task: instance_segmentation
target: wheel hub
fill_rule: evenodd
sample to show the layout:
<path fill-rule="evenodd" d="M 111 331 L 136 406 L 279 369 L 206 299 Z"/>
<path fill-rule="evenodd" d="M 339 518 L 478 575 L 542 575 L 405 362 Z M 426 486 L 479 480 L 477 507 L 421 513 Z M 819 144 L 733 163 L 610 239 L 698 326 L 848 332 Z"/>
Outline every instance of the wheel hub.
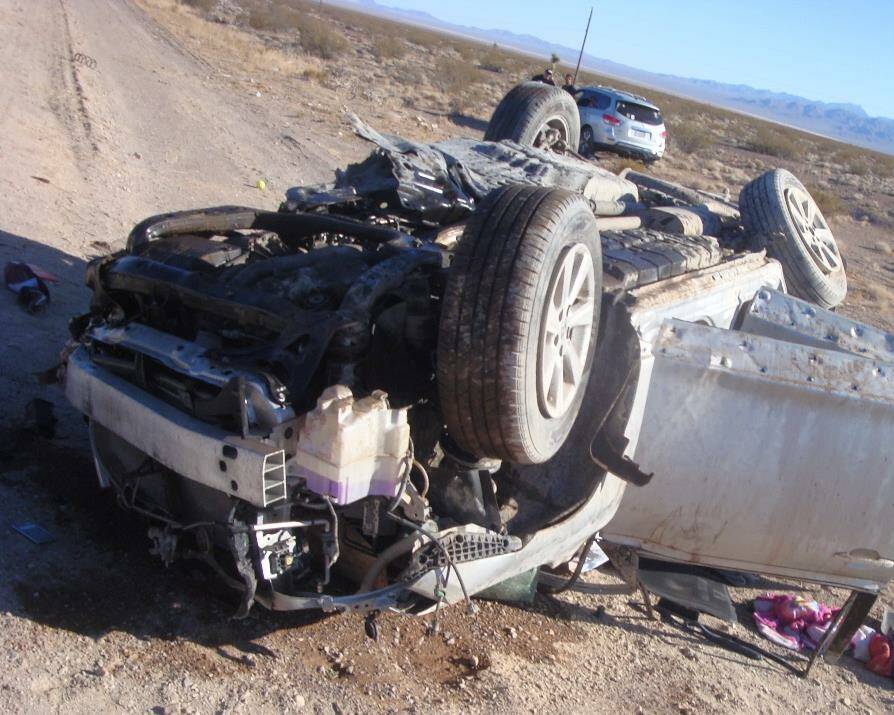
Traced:
<path fill-rule="evenodd" d="M 565 119 L 560 116 L 554 116 L 548 118 L 542 123 L 535 136 L 534 141 L 534 147 L 549 150 L 553 148 L 560 150 L 567 145 L 570 134 L 570 130 Z"/>
<path fill-rule="evenodd" d="M 558 418 L 565 414 L 571 405 L 583 381 L 585 364 L 593 327 L 595 300 L 595 273 L 589 250 L 582 244 L 576 244 L 566 249 L 555 266 L 549 285 L 538 353 L 537 387 L 540 406 L 544 416 Z"/>
<path fill-rule="evenodd" d="M 842 260 L 832 233 L 824 217 L 813 199 L 806 191 L 793 187 L 785 191 L 786 206 L 801 241 L 813 261 L 821 271 L 828 274 L 840 269 L 842 265 Z"/>

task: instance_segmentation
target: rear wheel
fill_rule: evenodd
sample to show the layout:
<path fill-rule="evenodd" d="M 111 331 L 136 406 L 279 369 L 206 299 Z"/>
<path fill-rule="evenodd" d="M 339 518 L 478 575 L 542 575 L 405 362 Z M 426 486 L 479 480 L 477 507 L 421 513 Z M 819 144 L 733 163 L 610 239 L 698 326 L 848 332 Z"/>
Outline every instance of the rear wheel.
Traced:
<path fill-rule="evenodd" d="M 525 186 L 508 186 L 494 192 L 480 205 L 467 226 L 449 274 L 442 311 L 438 349 L 438 383 L 443 413 L 450 436 L 465 450 L 479 457 L 493 457 L 519 464 L 543 463 L 561 447 L 577 416 L 589 376 L 598 326 L 602 284 L 601 248 L 595 219 L 585 198 L 569 191 Z"/>
<path fill-rule="evenodd" d="M 538 82 L 527 82 L 517 86 L 504 96 L 491 117 L 484 139 L 488 141 L 511 140 L 523 145 L 550 150 L 563 151 L 567 149 L 576 151 L 580 143 L 580 119 L 577 106 L 572 96 L 562 88 Z"/>
<path fill-rule="evenodd" d="M 787 170 L 777 169 L 766 173 L 745 186 L 740 195 L 740 210 L 745 229 L 770 256 L 780 261 L 790 294 L 830 309 L 840 304 L 846 296 L 847 284 L 843 259 L 827 222 L 813 198 L 797 178 Z"/>

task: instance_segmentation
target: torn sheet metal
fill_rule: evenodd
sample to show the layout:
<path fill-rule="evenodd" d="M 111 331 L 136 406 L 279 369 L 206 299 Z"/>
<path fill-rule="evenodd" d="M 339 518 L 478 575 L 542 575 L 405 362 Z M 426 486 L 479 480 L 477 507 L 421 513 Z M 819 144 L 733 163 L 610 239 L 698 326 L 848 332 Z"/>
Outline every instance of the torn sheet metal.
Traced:
<path fill-rule="evenodd" d="M 872 592 L 894 574 L 894 536 L 880 525 L 892 523 L 892 506 L 887 498 L 894 475 L 885 445 L 894 429 L 894 365 L 847 354 L 735 331 L 672 320 L 664 323 L 653 347 L 654 358 L 640 433 L 634 457 L 643 469 L 657 473 L 647 489 L 628 490 L 613 521 L 602 531 L 605 538 L 660 557 L 732 569 L 829 582 Z"/>
<path fill-rule="evenodd" d="M 308 200 L 328 201 L 329 197 L 350 192 L 372 201 L 383 211 L 404 210 L 424 221 L 444 225 L 462 220 L 470 214 L 476 203 L 494 189 L 510 184 L 529 184 L 547 187 L 560 187 L 579 193 L 596 202 L 638 203 L 638 193 L 635 184 L 589 162 L 508 142 L 485 142 L 464 138 L 452 139 L 434 144 L 425 144 L 378 132 L 354 115 L 349 115 L 356 134 L 378 146 L 364 161 L 338 172 L 335 184 L 330 187 L 317 187 L 312 195 L 300 187 L 287 191 L 287 202 L 306 209 Z"/>
<path fill-rule="evenodd" d="M 758 292 L 743 319 L 741 331 L 836 351 L 847 352 L 869 358 L 894 363 L 894 336 L 877 328 L 829 311 L 823 310 L 810 303 L 778 291 L 767 289 Z"/>
<path fill-rule="evenodd" d="M 433 148 L 444 154 L 449 164 L 461 166 L 477 182 L 476 191 L 482 195 L 497 187 L 515 183 L 562 188 L 582 194 L 592 201 L 637 203 L 639 199 L 637 190 L 634 184 L 590 162 L 518 144 L 510 141 L 486 142 L 462 138 L 456 138 L 433 144 Z"/>

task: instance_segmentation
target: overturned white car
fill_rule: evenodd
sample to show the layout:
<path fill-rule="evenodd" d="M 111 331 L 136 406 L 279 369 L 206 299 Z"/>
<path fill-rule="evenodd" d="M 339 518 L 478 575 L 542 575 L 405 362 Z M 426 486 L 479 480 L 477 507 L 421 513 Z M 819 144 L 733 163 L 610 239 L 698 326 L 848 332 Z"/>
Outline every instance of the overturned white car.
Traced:
<path fill-rule="evenodd" d="M 62 370 L 65 393 L 88 419 L 100 483 L 115 490 L 122 505 L 149 519 L 155 552 L 163 559 L 200 558 L 243 594 L 243 613 L 255 600 L 273 609 L 415 610 L 468 597 L 526 571 L 567 562 L 592 534 L 662 558 L 806 578 L 875 593 L 892 575 L 891 492 L 886 440 L 894 419 L 892 337 L 823 309 L 841 302 L 846 288 L 842 260 L 822 215 L 798 181 L 786 171 L 771 172 L 746 187 L 740 204 L 636 174 L 618 177 L 587 162 L 515 143 L 456 140 L 427 146 L 379 135 L 358 122 L 358 131 L 378 145 L 368 159 L 341 172 L 332 186 L 292 189 L 278 213 L 227 206 L 153 217 L 134 227 L 125 250 L 90 264 L 91 313 L 76 320 Z"/>

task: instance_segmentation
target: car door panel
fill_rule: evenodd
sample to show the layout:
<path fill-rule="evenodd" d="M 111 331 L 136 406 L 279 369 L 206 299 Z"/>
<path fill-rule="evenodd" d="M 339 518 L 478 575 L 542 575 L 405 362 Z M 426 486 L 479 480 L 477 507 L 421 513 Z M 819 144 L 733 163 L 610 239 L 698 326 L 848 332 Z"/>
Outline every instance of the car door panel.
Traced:
<path fill-rule="evenodd" d="M 676 320 L 664 321 L 652 348 L 654 357 L 634 458 L 644 471 L 655 473 L 649 486 L 627 489 L 616 516 L 602 532 L 605 538 L 662 558 L 820 581 L 873 591 L 889 580 L 894 572 L 894 543 L 889 526 L 894 520 L 894 471 L 891 466 L 890 435 L 894 435 L 894 365 L 877 357 L 887 357 L 889 336 L 769 289 L 762 289 L 741 323 L 743 328 L 775 334 L 771 337 L 741 330 L 727 330 Z M 816 346 L 823 332 L 840 334 L 833 351 Z M 790 325 L 792 315 L 802 315 L 807 328 Z"/>

